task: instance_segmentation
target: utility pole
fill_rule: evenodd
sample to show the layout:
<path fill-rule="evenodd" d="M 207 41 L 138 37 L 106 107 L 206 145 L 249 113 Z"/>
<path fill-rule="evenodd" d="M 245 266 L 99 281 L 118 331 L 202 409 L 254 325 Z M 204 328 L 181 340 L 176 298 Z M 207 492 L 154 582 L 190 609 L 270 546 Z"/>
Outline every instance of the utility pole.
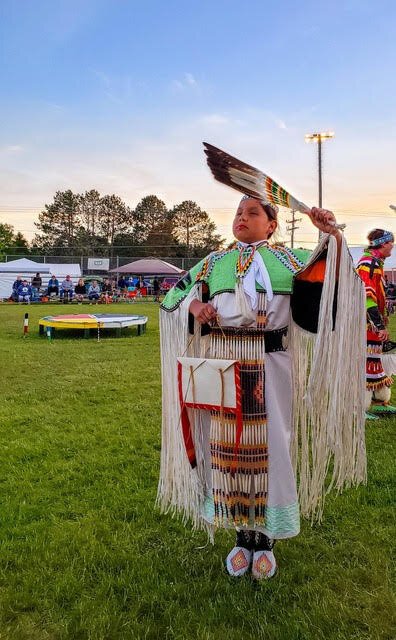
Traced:
<path fill-rule="evenodd" d="M 291 224 L 291 226 L 286 228 L 289 233 L 290 231 L 291 237 L 291 248 L 294 248 L 294 234 L 295 230 L 299 228 L 299 227 L 294 223 L 299 222 L 303 219 L 301 218 L 297 218 L 295 217 L 296 211 L 292 209 L 291 215 L 292 213 L 292 219 L 290 220 L 286 220 L 287 224 Z"/>

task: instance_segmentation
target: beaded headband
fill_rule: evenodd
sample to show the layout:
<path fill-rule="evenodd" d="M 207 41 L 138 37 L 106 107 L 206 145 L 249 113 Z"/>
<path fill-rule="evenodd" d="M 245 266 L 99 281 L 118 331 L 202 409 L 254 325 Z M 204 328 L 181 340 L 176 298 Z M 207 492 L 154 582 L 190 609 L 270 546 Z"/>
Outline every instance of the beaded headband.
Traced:
<path fill-rule="evenodd" d="M 379 246 L 388 242 L 393 242 L 394 238 L 393 233 L 388 231 L 385 231 L 383 235 L 377 239 L 371 240 L 369 246 L 371 247 L 375 247 Z"/>
<path fill-rule="evenodd" d="M 246 195 L 246 194 L 242 197 L 241 202 L 242 202 L 248 199 L 251 199 L 258 200 L 263 207 L 268 207 L 271 209 L 273 217 L 276 221 L 279 210 L 279 207 L 275 204 L 269 202 L 263 199 L 258 198 L 251 195 Z"/>

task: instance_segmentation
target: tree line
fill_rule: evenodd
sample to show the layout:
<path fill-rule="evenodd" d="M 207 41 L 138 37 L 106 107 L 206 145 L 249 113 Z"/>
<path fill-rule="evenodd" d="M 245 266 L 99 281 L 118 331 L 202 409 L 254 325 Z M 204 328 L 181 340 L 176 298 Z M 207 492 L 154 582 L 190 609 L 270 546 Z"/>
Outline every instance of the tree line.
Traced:
<path fill-rule="evenodd" d="M 11 225 L 0 225 L 0 253 L 22 253 L 21 248 L 25 249 L 23 253 L 56 255 L 149 256 L 199 257 L 222 247 L 225 242 L 216 231 L 216 226 L 207 213 L 194 202 L 187 199 L 169 210 L 163 201 L 154 195 L 145 196 L 133 210 L 117 195 L 100 195 L 99 191 L 93 189 L 82 194 L 74 193 L 70 190 L 56 192 L 52 204 L 46 204 L 36 223 L 37 232 L 30 245 L 20 233 L 15 234 Z M 1 232 L 3 227 L 7 227 L 8 235 Z"/>
<path fill-rule="evenodd" d="M 23 254 L 29 253 L 30 249 L 28 240 L 25 238 L 21 232 L 15 233 L 14 228 L 12 225 L 5 223 L 0 223 L 0 256 L 8 253 L 25 255 Z"/>

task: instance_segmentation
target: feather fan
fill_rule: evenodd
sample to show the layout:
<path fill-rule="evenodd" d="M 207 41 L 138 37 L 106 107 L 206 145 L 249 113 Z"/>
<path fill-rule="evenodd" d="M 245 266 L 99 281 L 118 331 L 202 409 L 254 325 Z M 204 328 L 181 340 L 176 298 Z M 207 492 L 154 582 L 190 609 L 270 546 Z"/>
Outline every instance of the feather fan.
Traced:
<path fill-rule="evenodd" d="M 204 142 L 204 150 L 207 157 L 207 162 L 215 179 L 243 193 L 263 200 L 270 203 L 282 206 L 307 214 L 309 213 L 310 209 L 307 205 L 298 200 L 270 177 L 258 169 L 241 161 L 222 150 L 208 143 Z M 335 225 L 339 228 L 344 228 L 345 225 Z"/>

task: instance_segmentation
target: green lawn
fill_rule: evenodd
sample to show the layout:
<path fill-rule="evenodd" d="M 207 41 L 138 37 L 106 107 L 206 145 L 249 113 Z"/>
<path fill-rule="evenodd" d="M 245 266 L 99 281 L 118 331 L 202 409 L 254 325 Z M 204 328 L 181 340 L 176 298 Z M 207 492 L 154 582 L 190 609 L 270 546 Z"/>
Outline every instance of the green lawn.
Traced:
<path fill-rule="evenodd" d="M 202 640 L 315 640 L 396 639 L 395 564 L 395 428 L 396 419 L 369 423 L 367 430 L 369 485 L 328 499 L 323 526 L 312 528 L 305 522 L 300 537 L 276 545 L 280 569 L 277 578 L 262 584 L 228 578 L 222 562 L 233 542 L 232 534 L 218 533 L 215 546 L 207 545 L 205 535 L 184 527 L 178 520 L 158 513 L 154 506 L 159 463 L 160 439 L 160 390 L 158 308 L 153 302 L 96 308 L 101 311 L 142 313 L 150 316 L 146 335 L 138 337 L 135 330 L 119 338 L 105 336 L 100 340 L 62 335 L 51 341 L 38 335 L 38 318 L 64 309 L 56 305 L 30 306 L 30 333 L 24 340 L 22 330 L 25 307 L 0 304 L 0 355 L 1 377 L 0 406 L 0 639 L 53 640 L 195 639 Z M 90 311 L 93 307 L 73 307 L 73 312 Z"/>

